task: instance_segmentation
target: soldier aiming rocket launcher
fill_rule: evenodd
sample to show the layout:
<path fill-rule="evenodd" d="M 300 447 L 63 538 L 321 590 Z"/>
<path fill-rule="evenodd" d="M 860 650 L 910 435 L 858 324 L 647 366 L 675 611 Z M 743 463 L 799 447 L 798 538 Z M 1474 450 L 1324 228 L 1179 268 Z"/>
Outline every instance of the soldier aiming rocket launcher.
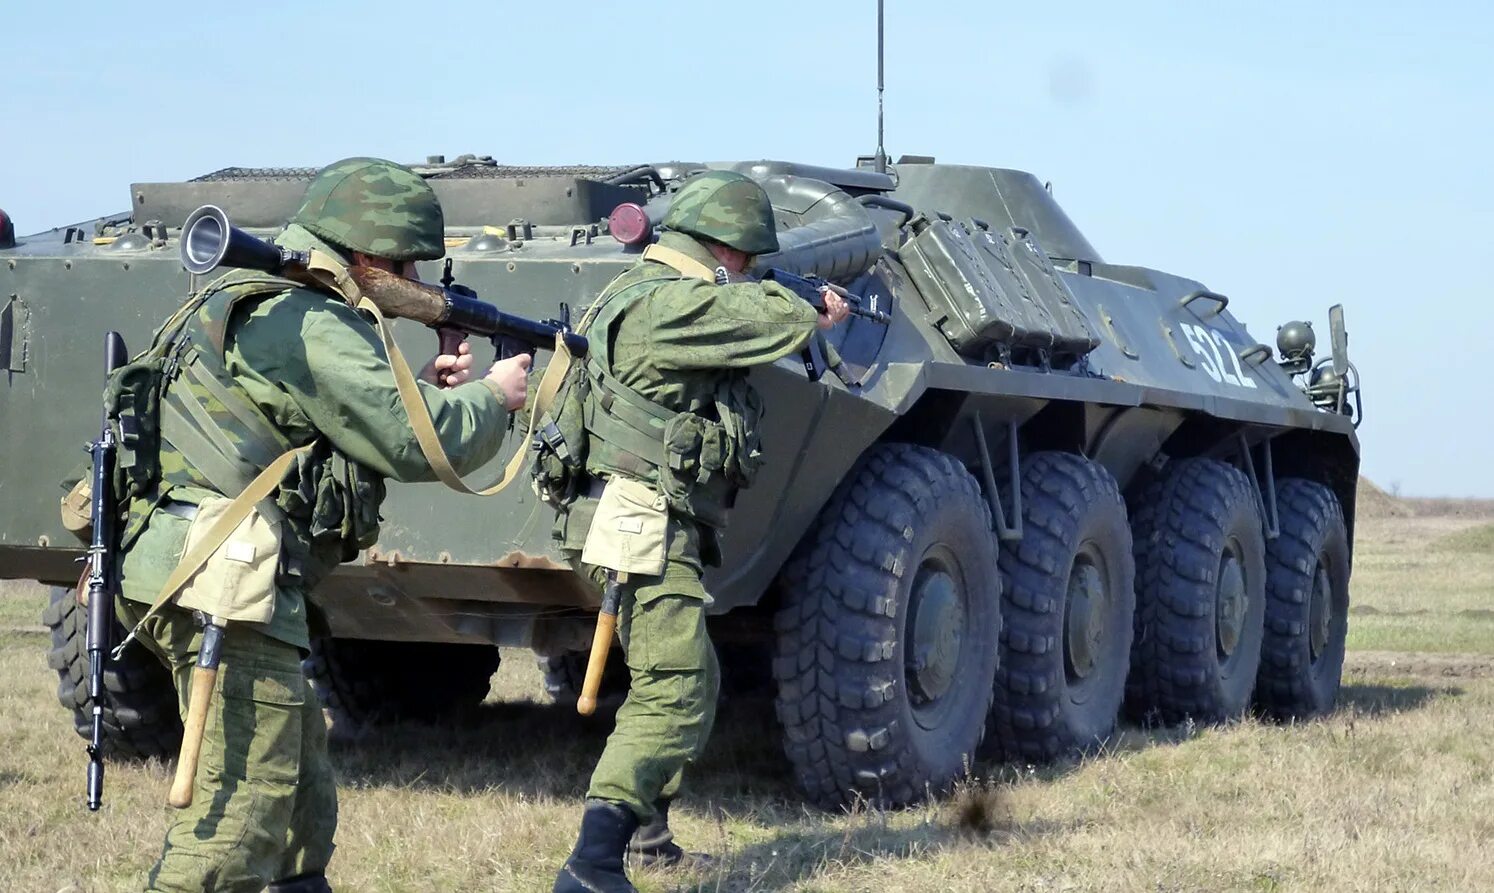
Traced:
<path fill-rule="evenodd" d="M 360 265 L 349 266 L 346 271 L 364 297 L 386 315 L 418 321 L 440 332 L 442 353 L 453 353 L 466 333 L 491 338 L 499 359 L 538 349 L 554 349 L 559 335 L 573 356 L 584 356 L 588 348 L 587 339 L 570 331 L 568 319 L 537 321 L 504 312 L 479 298 L 471 290 L 452 283 L 449 261 L 441 287 L 410 280 L 391 272 Z M 181 264 L 193 275 L 206 274 L 222 266 L 246 268 L 294 278 L 311 264 L 311 252 L 286 249 L 255 237 L 231 225 L 225 213 L 217 206 L 205 205 L 192 212 L 182 226 Z"/>

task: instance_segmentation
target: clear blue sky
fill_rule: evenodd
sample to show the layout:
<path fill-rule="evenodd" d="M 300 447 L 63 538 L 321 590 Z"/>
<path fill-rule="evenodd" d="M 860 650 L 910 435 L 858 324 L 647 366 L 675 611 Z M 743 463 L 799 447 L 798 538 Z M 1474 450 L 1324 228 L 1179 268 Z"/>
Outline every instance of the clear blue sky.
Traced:
<path fill-rule="evenodd" d="M 1328 304 L 1346 303 L 1353 356 L 1364 374 L 1368 414 L 1361 431 L 1367 475 L 1412 494 L 1494 496 L 1486 370 L 1494 325 L 1494 298 L 1485 273 L 1494 226 L 1494 4 L 1466 2 L 1014 3 L 888 0 L 887 137 L 889 151 L 1031 170 L 1047 181 L 1105 259 L 1188 274 L 1235 298 L 1231 308 L 1266 342 L 1281 321 L 1306 315 L 1325 333 Z M 472 151 L 512 163 L 621 162 L 771 157 L 841 165 L 874 148 L 875 2 L 762 2 L 748 3 L 250 3 L 213 11 L 213 4 L 10 4 L 0 15 L 0 202 L 24 234 L 127 207 L 129 182 L 187 178 L 228 165 L 316 165 L 351 154 L 375 154 L 406 161 Z"/>

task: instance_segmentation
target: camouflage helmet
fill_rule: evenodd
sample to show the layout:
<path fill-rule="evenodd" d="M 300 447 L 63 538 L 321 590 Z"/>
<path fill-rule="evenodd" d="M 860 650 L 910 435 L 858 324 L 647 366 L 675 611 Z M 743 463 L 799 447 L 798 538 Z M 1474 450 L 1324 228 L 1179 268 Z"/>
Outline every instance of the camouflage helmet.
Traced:
<path fill-rule="evenodd" d="M 443 212 L 433 190 L 421 177 L 399 164 L 376 158 L 357 157 L 340 160 L 322 169 L 310 183 L 301 206 L 291 220 L 321 238 L 340 247 L 396 261 L 440 259 L 445 253 Z"/>
<path fill-rule="evenodd" d="M 757 182 L 742 174 L 728 171 L 709 171 L 693 175 L 675 195 L 662 224 L 667 229 L 717 242 L 751 255 L 767 254 L 779 250 L 772 209 L 768 196 Z"/>

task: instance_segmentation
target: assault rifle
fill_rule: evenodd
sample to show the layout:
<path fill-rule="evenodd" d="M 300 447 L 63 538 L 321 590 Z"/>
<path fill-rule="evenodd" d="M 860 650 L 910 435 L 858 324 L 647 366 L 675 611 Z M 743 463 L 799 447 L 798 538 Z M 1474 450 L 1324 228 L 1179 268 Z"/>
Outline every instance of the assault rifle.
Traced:
<path fill-rule="evenodd" d="M 798 295 L 812 305 L 817 311 L 824 312 L 823 289 L 829 289 L 848 302 L 850 315 L 884 325 L 891 323 L 891 315 L 876 308 L 874 298 L 871 307 L 863 307 L 864 299 L 819 277 L 802 276 L 780 268 L 770 268 L 764 272 L 760 278 L 765 281 L 774 281 Z"/>
<path fill-rule="evenodd" d="M 87 752 L 89 759 L 87 774 L 87 808 L 96 812 L 102 805 L 104 730 L 103 725 L 104 665 L 114 622 L 116 526 L 118 508 L 113 493 L 113 477 L 117 445 L 115 434 L 116 419 L 106 407 L 103 413 L 99 438 L 90 445 L 92 469 L 91 515 L 92 533 L 88 552 L 87 617 L 85 644 L 89 665 L 88 689 L 92 716 L 92 727 Z M 128 361 L 127 349 L 120 335 L 112 330 L 106 333 L 104 347 L 106 377 Z"/>
<path fill-rule="evenodd" d="M 864 299 L 819 277 L 807 277 L 779 268 L 769 268 L 759 277 L 763 281 L 773 281 L 795 293 L 818 312 L 826 312 L 822 293 L 828 289 L 843 298 L 849 306 L 850 315 L 888 326 L 891 315 L 878 309 L 873 298 L 870 307 L 864 306 Z M 801 353 L 801 360 L 809 380 L 819 382 L 827 368 L 848 388 L 857 388 L 861 383 L 847 371 L 838 352 L 826 339 L 823 332 L 816 331 L 810 343 Z M 724 266 L 716 268 L 714 277 L 717 284 L 724 285 L 734 281 L 744 281 L 742 277 L 733 277 Z"/>
<path fill-rule="evenodd" d="M 501 359 L 519 352 L 554 348 L 558 333 L 573 356 L 585 356 L 589 345 L 585 338 L 570 331 L 568 319 L 537 321 L 507 313 L 479 299 L 473 290 L 451 283 L 449 261 L 442 287 L 419 282 L 374 267 L 354 265 L 346 269 L 364 296 L 386 315 L 418 321 L 441 332 L 442 353 L 454 353 L 461 336 L 446 335 L 447 331 L 490 338 Z M 311 252 L 287 249 L 259 239 L 229 224 L 226 214 L 216 206 L 206 205 L 195 210 L 184 222 L 181 237 L 181 261 L 188 272 L 198 275 L 209 273 L 221 266 L 247 268 L 278 275 L 303 274 L 311 262 Z"/>

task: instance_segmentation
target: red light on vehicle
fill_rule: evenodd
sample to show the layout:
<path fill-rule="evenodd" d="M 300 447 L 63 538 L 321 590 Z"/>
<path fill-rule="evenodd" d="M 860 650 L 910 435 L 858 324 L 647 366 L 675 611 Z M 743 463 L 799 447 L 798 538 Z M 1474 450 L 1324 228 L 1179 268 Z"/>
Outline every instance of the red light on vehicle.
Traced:
<path fill-rule="evenodd" d="M 3 209 L 0 209 L 0 249 L 4 249 L 14 247 L 15 243 L 15 234 L 13 221 Z"/>
<path fill-rule="evenodd" d="M 609 231 L 616 240 L 625 245 L 632 246 L 642 244 L 650 239 L 652 228 L 647 213 L 640 205 L 633 203 L 622 203 L 615 208 L 609 217 Z"/>

